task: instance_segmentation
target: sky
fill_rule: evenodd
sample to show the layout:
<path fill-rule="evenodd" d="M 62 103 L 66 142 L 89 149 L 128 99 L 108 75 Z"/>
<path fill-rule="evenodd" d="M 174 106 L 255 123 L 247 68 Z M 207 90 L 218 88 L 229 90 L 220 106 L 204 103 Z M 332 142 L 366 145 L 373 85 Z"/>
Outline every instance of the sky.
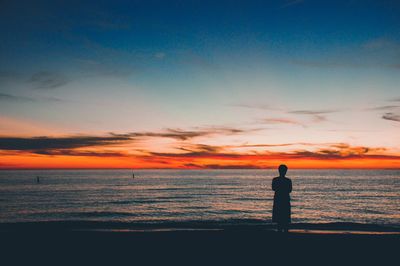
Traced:
<path fill-rule="evenodd" d="M 282 162 L 293 168 L 400 168 L 400 3 L 396 1 L 370 1 L 366 0 L 328 1 L 296 0 L 265 1 L 0 1 L 0 169 L 39 168 L 192 168 L 199 169 L 274 168 Z"/>

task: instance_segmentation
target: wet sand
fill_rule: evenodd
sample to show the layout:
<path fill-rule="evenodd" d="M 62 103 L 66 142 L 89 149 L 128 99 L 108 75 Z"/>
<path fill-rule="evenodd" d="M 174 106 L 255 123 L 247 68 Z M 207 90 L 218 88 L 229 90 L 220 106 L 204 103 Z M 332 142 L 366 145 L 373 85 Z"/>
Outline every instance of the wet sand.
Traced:
<path fill-rule="evenodd" d="M 295 229 L 288 234 L 280 234 L 267 227 L 247 226 L 237 226 L 214 228 L 191 228 L 187 227 L 173 228 L 159 226 L 147 227 L 130 227 L 126 224 L 113 224 L 107 227 L 105 223 L 78 223 L 41 223 L 1 224 L 0 228 L 2 259 L 21 265 L 50 264 L 68 263 L 72 265 L 97 263 L 139 265 L 170 265 L 176 263 L 188 265 L 199 264 L 205 265 L 216 264 L 267 265 L 271 262 L 289 263 L 333 263 L 341 265 L 346 262 L 354 261 L 366 265 L 374 264 L 379 265 L 397 259 L 397 254 L 400 241 L 399 231 L 381 230 L 351 230 L 352 228 L 332 230 L 332 226 L 321 225 L 330 228 L 321 230 L 321 226 L 308 226 L 312 228 Z M 363 226 L 367 229 L 372 226 Z"/>

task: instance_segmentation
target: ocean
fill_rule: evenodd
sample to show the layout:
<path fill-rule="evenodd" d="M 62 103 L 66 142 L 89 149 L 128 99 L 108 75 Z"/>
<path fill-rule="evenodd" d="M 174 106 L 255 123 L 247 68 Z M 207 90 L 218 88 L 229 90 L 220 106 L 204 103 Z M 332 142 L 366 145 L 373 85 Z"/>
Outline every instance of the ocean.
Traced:
<path fill-rule="evenodd" d="M 2 170 L 0 174 L 0 222 L 77 221 L 129 222 L 142 224 L 165 222 L 215 222 L 241 224 L 267 224 L 271 222 L 273 192 L 271 190 L 271 181 L 277 174 L 277 170 L 134 170 L 135 178 L 133 179 L 131 170 Z M 292 204 L 292 223 L 326 223 L 345 222 L 400 226 L 400 170 L 289 170 L 288 176 L 293 181 Z M 40 176 L 40 183 L 35 179 Z"/>

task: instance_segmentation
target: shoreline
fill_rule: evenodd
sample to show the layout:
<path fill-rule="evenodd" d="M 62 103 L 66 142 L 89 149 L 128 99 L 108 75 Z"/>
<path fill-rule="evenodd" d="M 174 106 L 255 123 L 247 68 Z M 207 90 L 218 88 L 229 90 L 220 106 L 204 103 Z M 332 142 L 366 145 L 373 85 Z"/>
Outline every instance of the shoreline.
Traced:
<path fill-rule="evenodd" d="M 43 232 L 49 231 L 54 232 L 68 232 L 72 231 L 87 232 L 154 232 L 201 231 L 234 231 L 261 232 L 274 232 L 276 227 L 274 224 L 251 221 L 231 222 L 233 221 L 187 221 L 173 222 L 169 221 L 151 222 L 127 222 L 105 221 L 77 220 L 74 221 L 62 220 L 56 221 L 15 222 L 0 222 L 0 233 L 13 232 L 28 232 L 30 231 Z M 344 222 L 340 223 L 294 223 L 290 225 L 290 234 L 339 234 L 390 235 L 400 235 L 400 226 L 371 224 L 353 223 Z"/>
<path fill-rule="evenodd" d="M 384 262 L 391 262 L 397 258 L 400 235 L 398 230 L 393 234 L 389 232 L 376 234 L 365 231 L 361 233 L 336 232 L 332 233 L 326 230 L 321 232 L 308 229 L 302 232 L 294 231 L 287 234 L 277 233 L 271 228 L 263 228 L 259 226 L 234 226 L 218 228 L 213 227 L 205 228 L 168 228 L 164 230 L 159 225 L 142 229 L 129 226 L 125 223 L 125 228 L 120 224 L 119 229 L 115 229 L 115 224 L 108 224 L 108 230 L 105 223 L 82 222 L 68 223 L 38 223 L 0 224 L 0 249 L 3 255 L 2 259 L 13 263 L 8 265 L 43 265 L 43 262 L 50 265 L 65 264 L 74 265 L 93 264 L 124 265 L 128 263 L 134 265 L 202 265 L 256 265 L 274 263 L 286 265 L 286 263 L 306 263 L 315 262 L 319 264 L 327 262 L 343 266 L 343 261 L 353 260 L 359 265 L 380 265 Z"/>

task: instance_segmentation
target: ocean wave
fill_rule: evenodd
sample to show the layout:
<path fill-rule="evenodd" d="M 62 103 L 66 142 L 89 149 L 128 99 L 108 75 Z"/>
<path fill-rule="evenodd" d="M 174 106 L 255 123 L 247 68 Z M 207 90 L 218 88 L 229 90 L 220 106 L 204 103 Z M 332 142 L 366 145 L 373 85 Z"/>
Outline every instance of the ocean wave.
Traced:
<path fill-rule="evenodd" d="M 134 182 L 127 178 L 120 179 L 121 171 L 107 171 L 107 175 L 102 175 L 103 171 L 46 171 L 39 174 L 47 176 L 40 185 L 32 182 L 32 176 L 37 176 L 37 171 L 28 176 L 25 172 L 12 171 L 0 173 L 0 221 L 40 221 L 48 219 L 114 221 L 158 221 L 163 220 L 174 221 L 211 219 L 209 220 L 266 218 L 271 216 L 273 192 L 270 187 L 271 180 L 262 176 L 256 171 L 246 171 L 247 178 L 241 171 L 190 171 L 184 172 L 191 176 L 182 176 L 182 172 L 158 171 L 159 178 L 154 178 L 154 171 L 141 171 L 140 176 Z M 399 171 L 390 173 L 394 178 L 382 171 L 293 171 L 292 213 L 293 222 L 331 222 L 400 223 L 398 208 L 400 184 Z M 63 175 L 63 179 L 58 179 L 58 175 Z"/>
<path fill-rule="evenodd" d="M 121 205 L 138 204 L 156 204 L 165 202 L 169 202 L 171 201 L 163 200 L 158 200 L 152 199 L 154 200 L 148 199 L 149 200 L 143 199 L 145 200 L 121 200 L 106 202 L 110 204 Z"/>
<path fill-rule="evenodd" d="M 88 212 L 45 212 L 31 213 L 30 216 L 39 217 L 50 217 L 54 216 L 61 217 L 67 217 L 71 219 L 74 218 L 83 218 L 88 217 L 86 218 L 103 217 L 111 217 L 115 218 L 120 217 L 136 217 L 140 215 L 138 214 L 128 212 L 100 211 L 90 211 Z"/>
<path fill-rule="evenodd" d="M 272 198 L 248 198 L 245 197 L 241 198 L 232 198 L 232 200 L 243 201 L 265 201 L 272 200 Z"/>

